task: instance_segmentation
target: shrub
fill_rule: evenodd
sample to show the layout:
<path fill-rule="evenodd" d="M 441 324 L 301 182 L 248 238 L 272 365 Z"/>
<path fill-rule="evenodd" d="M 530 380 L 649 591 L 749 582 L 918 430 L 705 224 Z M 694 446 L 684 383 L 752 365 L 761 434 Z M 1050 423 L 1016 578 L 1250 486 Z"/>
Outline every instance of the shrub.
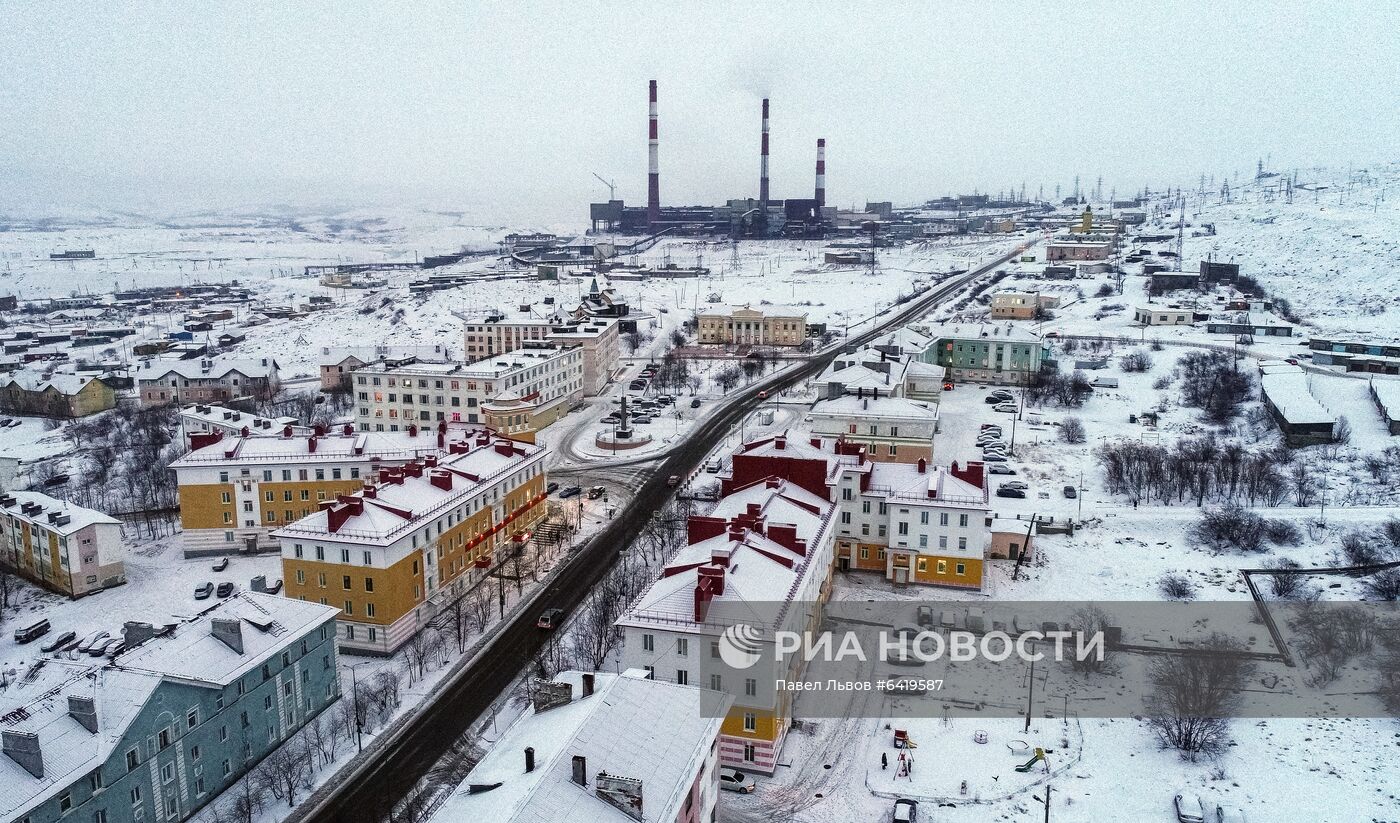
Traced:
<path fill-rule="evenodd" d="M 1264 525 L 1266 536 L 1269 541 L 1277 545 L 1294 546 L 1301 544 L 1302 540 L 1302 533 L 1300 528 L 1292 521 L 1280 519 L 1266 519 Z"/>
<path fill-rule="evenodd" d="M 1292 599 L 1303 589 L 1305 582 L 1303 575 L 1284 573 L 1276 573 L 1269 576 L 1269 585 L 1271 593 L 1278 599 Z M 1269 564 L 1269 567 L 1284 572 L 1300 569 L 1300 563 L 1285 557 Z"/>
<path fill-rule="evenodd" d="M 1149 371 L 1152 367 L 1153 363 L 1151 358 L 1145 351 L 1137 350 L 1124 355 L 1119 362 L 1120 367 L 1124 372 L 1133 373 L 1140 373 Z"/>
<path fill-rule="evenodd" d="M 1228 547 L 1250 552 L 1262 550 L 1266 534 L 1264 518 L 1238 505 L 1230 504 L 1217 509 L 1203 509 L 1200 521 L 1192 528 L 1191 534 L 1198 542 L 1219 547 Z"/>
<path fill-rule="evenodd" d="M 1164 596 L 1173 600 L 1185 601 L 1194 599 L 1196 595 L 1195 585 L 1184 575 L 1177 573 L 1164 575 L 1159 582 L 1159 589 Z"/>
<path fill-rule="evenodd" d="M 1341 548 L 1348 565 L 1359 566 L 1371 565 L 1382 562 L 1384 558 L 1376 536 L 1362 531 L 1351 531 L 1341 537 Z"/>
<path fill-rule="evenodd" d="M 1400 600 L 1400 569 L 1392 568 L 1374 574 L 1363 584 L 1368 596 L 1374 599 L 1388 601 Z"/>
<path fill-rule="evenodd" d="M 1110 283 L 1103 283 L 1096 292 L 1096 297 L 1103 298 L 1112 297 L 1115 293 L 1115 287 Z"/>
<path fill-rule="evenodd" d="M 1061 439 L 1065 442 L 1071 444 L 1081 444 L 1085 442 L 1086 438 L 1085 429 L 1081 420 L 1077 417 L 1067 417 L 1062 421 L 1059 432 Z"/>

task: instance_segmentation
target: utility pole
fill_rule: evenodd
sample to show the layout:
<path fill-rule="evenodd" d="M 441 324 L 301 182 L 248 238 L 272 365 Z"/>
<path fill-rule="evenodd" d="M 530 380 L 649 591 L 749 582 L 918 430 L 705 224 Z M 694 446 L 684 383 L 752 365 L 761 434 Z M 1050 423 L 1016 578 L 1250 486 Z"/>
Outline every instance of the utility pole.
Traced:
<path fill-rule="evenodd" d="M 1035 665 L 1035 655 L 1031 657 L 1030 674 L 1028 685 L 1028 694 L 1024 730 L 1027 734 L 1030 728 L 1034 691 Z M 1035 642 L 1031 641 L 1032 652 L 1035 652 Z"/>

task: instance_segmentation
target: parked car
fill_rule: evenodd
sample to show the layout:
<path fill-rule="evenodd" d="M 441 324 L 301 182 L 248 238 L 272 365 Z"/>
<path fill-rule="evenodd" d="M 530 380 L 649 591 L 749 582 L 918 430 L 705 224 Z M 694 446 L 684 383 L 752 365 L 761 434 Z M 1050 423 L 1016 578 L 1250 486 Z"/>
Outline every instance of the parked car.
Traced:
<path fill-rule="evenodd" d="M 720 472 L 723 468 L 721 460 L 715 459 L 707 463 L 705 469 L 707 473 L 715 474 Z"/>
<path fill-rule="evenodd" d="M 22 425 L 23 421 L 20 419 L 13 419 L 4 425 L 7 427 L 16 427 Z"/>
<path fill-rule="evenodd" d="M 116 640 L 105 648 L 104 653 L 111 660 L 126 650 L 127 646 L 124 640 Z"/>
<path fill-rule="evenodd" d="M 587 494 L 587 498 L 591 500 L 597 499 L 604 496 L 606 492 L 605 486 L 595 485 L 588 490 Z"/>
<path fill-rule="evenodd" d="M 992 432 L 979 436 L 975 442 L 980 446 L 989 443 L 998 442 L 1002 440 L 1002 434 L 999 432 Z"/>
<path fill-rule="evenodd" d="M 31 642 L 49 632 L 51 628 L 50 622 L 46 619 L 41 619 L 22 627 L 14 630 L 14 639 L 17 644 L 22 644 Z"/>
<path fill-rule="evenodd" d="M 1018 410 L 1018 408 L 1014 402 L 1004 402 L 994 406 L 994 411 L 1001 413 L 1008 413 L 1015 414 Z"/>
<path fill-rule="evenodd" d="M 932 627 L 936 624 L 932 608 L 929 606 L 919 606 L 917 609 L 917 622 L 920 627 Z"/>
<path fill-rule="evenodd" d="M 120 638 L 111 637 L 93 646 L 88 653 L 90 657 L 100 657 L 107 653 L 108 649 L 114 647 L 122 642 Z"/>
<path fill-rule="evenodd" d="M 212 582 L 206 582 L 201 585 L 197 586 L 194 591 L 194 597 L 198 600 L 208 599 L 214 592 L 214 586 Z"/>
<path fill-rule="evenodd" d="M 647 415 L 643 414 L 633 418 L 633 422 L 637 424 L 648 424 L 652 422 L 652 418 Z"/>
<path fill-rule="evenodd" d="M 980 425 L 980 429 L 983 433 L 989 430 L 1001 431 L 1001 427 L 999 424 L 991 423 L 985 423 Z"/>
<path fill-rule="evenodd" d="M 755 781 L 740 770 L 730 767 L 721 767 L 719 775 L 719 783 L 722 790 L 743 793 L 753 793 L 757 787 Z"/>
<path fill-rule="evenodd" d="M 1063 493 L 1066 498 L 1073 499 L 1077 497 L 1077 491 L 1075 487 L 1071 485 L 1065 485 L 1063 488 Z"/>
<path fill-rule="evenodd" d="M 13 418 L 5 417 L 0 419 L 0 427 L 8 427 Z"/>
<path fill-rule="evenodd" d="M 563 617 L 563 610 L 559 608 L 550 608 L 541 613 L 536 624 L 538 628 L 549 630 L 557 628 Z"/>
<path fill-rule="evenodd" d="M 984 399 L 984 403 L 989 404 L 995 404 L 1011 400 L 1012 398 L 1004 396 L 988 395 Z"/>
<path fill-rule="evenodd" d="M 1016 471 L 1008 466 L 997 464 L 994 464 L 987 466 L 987 473 L 999 475 L 1015 475 Z"/>
<path fill-rule="evenodd" d="M 1204 823 L 1205 819 L 1204 807 L 1198 796 L 1179 792 L 1174 799 L 1174 806 L 1178 823 Z"/>
<path fill-rule="evenodd" d="M 611 425 L 617 425 L 620 421 L 620 417 L 616 414 L 610 414 L 600 419 L 600 423 Z"/>
<path fill-rule="evenodd" d="M 1216 816 L 1216 823 L 1247 823 L 1246 817 L 1242 811 L 1236 808 L 1222 805 L 1217 807 Z"/>
<path fill-rule="evenodd" d="M 918 805 L 917 801 L 901 798 L 895 801 L 891 819 L 892 823 L 916 823 L 918 819 Z"/>
<path fill-rule="evenodd" d="M 663 405 L 673 405 L 675 402 L 675 398 L 669 395 L 662 395 L 657 398 L 657 402 Z"/>
<path fill-rule="evenodd" d="M 1003 487 L 997 489 L 996 496 L 1004 498 L 1022 499 L 1026 498 L 1026 491 L 1022 489 Z"/>
<path fill-rule="evenodd" d="M 701 407 L 701 401 L 699 397 L 691 399 L 690 406 L 693 409 Z"/>
<path fill-rule="evenodd" d="M 229 559 L 226 557 L 222 557 L 211 566 L 213 572 L 221 572 L 227 569 L 229 565 Z"/>
<path fill-rule="evenodd" d="M 45 653 L 52 653 L 72 642 L 76 639 L 76 633 L 72 631 L 66 631 L 41 646 L 41 651 Z"/>
<path fill-rule="evenodd" d="M 679 485 L 681 479 L 679 475 L 670 475 L 667 480 L 667 485 L 671 487 L 675 487 Z"/>
<path fill-rule="evenodd" d="M 216 590 L 217 596 L 222 599 L 231 596 L 234 592 L 236 587 L 234 583 L 227 581 L 219 583 Z"/>
<path fill-rule="evenodd" d="M 1001 484 L 1001 488 L 1008 488 L 1024 490 L 1028 489 L 1028 484 L 1023 481 L 1008 481 Z"/>
<path fill-rule="evenodd" d="M 578 495 L 582 493 L 581 487 L 577 486 L 571 486 L 564 489 L 557 494 L 560 499 L 567 499 Z"/>
<path fill-rule="evenodd" d="M 1006 456 L 1001 454 L 993 453 L 988 454 L 984 453 L 983 458 L 983 463 L 1003 463 L 1007 462 Z"/>
<path fill-rule="evenodd" d="M 99 643 L 103 643 L 112 636 L 106 631 L 96 631 L 87 636 L 77 647 L 77 651 L 81 654 L 85 654 L 91 651 L 92 647 Z"/>
<path fill-rule="evenodd" d="M 560 488 L 560 483 L 551 481 L 547 484 L 546 491 L 547 489 L 547 494 L 551 494 L 555 492 Z"/>

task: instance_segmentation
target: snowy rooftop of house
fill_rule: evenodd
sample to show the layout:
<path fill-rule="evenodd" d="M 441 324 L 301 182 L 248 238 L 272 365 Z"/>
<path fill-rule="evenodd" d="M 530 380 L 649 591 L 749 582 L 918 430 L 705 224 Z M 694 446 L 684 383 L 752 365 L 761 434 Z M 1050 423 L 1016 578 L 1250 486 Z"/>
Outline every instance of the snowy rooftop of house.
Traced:
<path fill-rule="evenodd" d="M 73 504 L 38 492 L 22 491 L 0 493 L 0 506 L 7 515 L 39 526 L 64 536 L 70 535 L 90 525 L 102 523 L 119 524 L 118 520 L 102 512 Z M 36 511 L 31 505 L 29 514 L 22 510 L 26 503 L 41 507 Z M 66 522 L 58 522 L 66 517 Z"/>
<path fill-rule="evenodd" d="M 827 480 L 832 481 L 841 470 L 867 470 L 871 460 L 862 461 L 856 454 L 837 454 L 834 447 L 835 441 L 830 438 L 814 437 L 810 434 L 798 431 L 785 431 L 781 434 L 771 435 L 744 443 L 734 452 L 735 456 L 778 457 L 793 459 L 808 459 L 825 461 L 827 465 Z M 732 466 L 721 475 L 732 476 Z M 811 443 L 814 439 L 819 442 L 815 445 Z"/>
<path fill-rule="evenodd" d="M 109 759 L 128 728 L 164 679 L 218 688 L 277 654 L 289 641 L 336 617 L 337 608 L 270 595 L 242 592 L 175 627 L 170 634 L 153 637 L 110 662 L 100 658 L 72 661 L 50 658 L 35 662 L 29 672 L 0 693 L 0 730 L 34 735 L 42 760 L 44 778 L 36 778 L 10 756 L 0 756 L 0 819 L 18 819 Z M 237 619 L 244 650 L 240 653 L 211 633 L 213 618 Z M 95 733 L 70 715 L 70 698 L 93 701 Z"/>
<path fill-rule="evenodd" d="M 275 418 L 266 418 L 246 412 L 219 406 L 201 405 L 194 405 L 183 408 L 180 413 L 183 420 L 200 423 L 210 427 L 237 430 L 247 426 L 250 430 L 274 428 L 280 433 L 284 426 L 298 426 L 298 418 L 286 416 Z"/>
<path fill-rule="evenodd" d="M 1041 342 L 1041 338 L 1025 327 L 1009 322 L 1003 323 L 977 324 L 941 324 L 930 327 L 929 331 L 935 340 L 946 339 L 999 341 L 1037 343 Z"/>
<path fill-rule="evenodd" d="M 806 317 L 808 313 L 805 309 L 797 308 L 779 304 L 761 303 L 757 304 L 713 304 L 701 309 L 697 312 L 697 316 L 730 316 L 737 312 L 756 312 L 766 317 Z"/>
<path fill-rule="evenodd" d="M 448 428 L 441 444 L 436 430 L 426 428 L 415 431 L 364 431 L 345 433 L 347 426 L 319 436 L 294 430 L 292 437 L 283 436 L 284 428 L 280 427 L 273 433 L 254 433 L 247 436 L 234 435 L 192 451 L 172 462 L 171 467 L 176 469 L 215 465 L 240 466 L 285 464 L 293 461 L 299 464 L 333 462 L 366 462 L 376 458 L 384 460 L 408 460 L 445 451 L 452 442 L 471 439 L 488 430 L 479 426 Z"/>
<path fill-rule="evenodd" d="M 492 747 L 435 817 L 444 821 L 470 820 L 503 823 L 629 823 L 634 819 L 598 797 L 594 788 L 598 772 L 642 780 L 642 821 L 672 821 L 681 818 L 688 794 L 708 755 L 731 699 L 722 693 L 648 679 L 635 672 L 620 674 L 595 673 L 595 694 L 582 696 L 582 672 L 562 672 L 555 681 L 570 683 L 575 697 L 568 703 L 539 712 L 529 708 Z M 585 757 L 587 786 L 580 786 L 572 781 L 573 757 Z M 525 773 L 525 748 L 534 749 L 535 769 Z M 472 786 L 493 788 L 471 792 Z"/>
<path fill-rule="evenodd" d="M 698 632 L 737 622 L 773 629 L 785 613 L 774 614 L 770 603 L 790 603 L 813 574 L 824 574 L 835 506 L 786 481 L 775 480 L 751 486 L 723 499 L 711 516 L 730 523 L 722 532 L 684 547 L 667 562 L 663 576 L 649 587 L 618 622 L 624 625 L 664 625 L 672 630 Z M 706 624 L 695 623 L 698 584 L 704 573 L 701 568 L 722 568 L 723 589 L 706 600 Z M 733 517 L 753 517 L 750 507 L 756 505 L 763 524 L 750 528 L 733 522 Z M 795 535 L 780 536 L 779 526 L 795 526 Z M 793 544 L 792 536 L 803 542 L 801 550 Z"/>
<path fill-rule="evenodd" d="M 1300 367 L 1295 366 L 1290 369 L 1281 369 L 1263 374 L 1260 380 L 1263 393 L 1268 401 L 1290 425 L 1320 424 L 1336 424 L 1336 416 L 1325 408 L 1311 392 L 1306 376 Z"/>
<path fill-rule="evenodd" d="M 837 398 L 819 400 L 812 407 L 811 414 L 821 416 L 896 418 L 923 421 L 933 421 L 938 419 L 938 406 L 901 397 L 884 396 L 874 397 L 859 397 L 852 395 L 844 395 Z"/>
<path fill-rule="evenodd" d="M 1400 422 L 1400 381 L 1380 379 L 1372 379 L 1370 386 L 1372 391 L 1386 418 L 1388 423 Z"/>
<path fill-rule="evenodd" d="M 442 357 L 447 354 L 444 345 L 373 345 L 362 346 L 322 347 L 318 356 L 318 364 L 331 366 L 340 365 L 352 357 L 363 363 L 369 363 L 382 359 L 398 359 L 414 357 Z"/>
<path fill-rule="evenodd" d="M 0 388 L 16 385 L 29 392 L 42 392 L 51 386 L 61 394 L 68 396 L 76 395 L 90 383 L 99 378 L 92 375 L 83 375 L 56 373 L 47 378 L 33 371 L 21 370 L 0 378 Z"/>
<path fill-rule="evenodd" d="M 521 469 L 526 462 L 540 457 L 545 451 L 544 447 L 492 436 L 482 428 L 479 435 L 462 443 L 449 443 L 449 454 L 439 457 L 431 455 L 400 468 L 381 467 L 379 476 L 366 477 L 366 487 L 273 533 L 277 537 L 289 540 L 312 540 L 384 544 L 403 538 L 425 523 L 441 516 L 454 507 L 460 506 L 496 483 L 503 474 Z"/>
<path fill-rule="evenodd" d="M 928 466 L 920 473 L 918 464 L 890 462 L 876 462 L 872 465 L 870 481 L 864 493 L 905 502 L 944 506 L 985 508 L 988 500 L 987 490 L 954 476 L 947 468 Z"/>
<path fill-rule="evenodd" d="M 190 379 L 219 379 L 233 372 L 237 372 L 247 377 L 258 378 L 269 377 L 278 370 L 276 361 L 268 358 L 239 360 L 210 360 L 201 358 L 188 360 L 154 360 L 141 364 L 136 371 L 135 376 L 138 380 L 147 381 L 164 379 L 172 375 Z"/>
<path fill-rule="evenodd" d="M 908 360 L 904 358 L 882 358 L 879 352 L 872 349 L 863 349 L 849 354 L 839 354 L 816 380 L 821 383 L 839 382 L 848 390 L 863 388 L 870 388 L 890 390 L 902 383 L 907 367 Z"/>
<path fill-rule="evenodd" d="M 905 326 L 878 337 L 868 345 L 873 348 L 899 348 L 904 354 L 923 352 L 932 343 L 932 337 L 918 330 Z"/>

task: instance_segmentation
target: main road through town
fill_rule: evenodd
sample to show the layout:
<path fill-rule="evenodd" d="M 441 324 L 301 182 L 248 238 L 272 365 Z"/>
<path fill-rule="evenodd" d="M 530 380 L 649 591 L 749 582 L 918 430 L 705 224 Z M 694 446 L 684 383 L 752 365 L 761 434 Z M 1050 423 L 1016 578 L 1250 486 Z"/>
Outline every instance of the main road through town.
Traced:
<path fill-rule="evenodd" d="M 771 397 L 820 373 L 834 358 L 839 349 L 830 349 L 747 386 L 745 390 L 724 400 L 677 445 L 659 457 L 654 471 L 612 521 L 568 558 L 530 608 L 518 609 L 473 663 L 463 667 L 428 695 L 408 724 L 394 732 L 394 737 L 346 766 L 333 785 L 311 797 L 295 817 L 310 823 L 379 823 L 389 817 L 389 810 L 413 791 L 417 783 L 469 727 L 525 669 L 546 638 L 534 623 L 539 612 L 552 607 L 571 613 L 673 492 L 666 479 L 672 476 L 686 477 L 695 471 L 716 440 L 763 402 L 760 392 Z M 991 262 L 948 279 L 888 313 L 881 324 L 843 342 L 843 347 L 864 345 L 880 335 L 923 316 L 972 281 L 1025 251 L 1029 242 Z"/>

